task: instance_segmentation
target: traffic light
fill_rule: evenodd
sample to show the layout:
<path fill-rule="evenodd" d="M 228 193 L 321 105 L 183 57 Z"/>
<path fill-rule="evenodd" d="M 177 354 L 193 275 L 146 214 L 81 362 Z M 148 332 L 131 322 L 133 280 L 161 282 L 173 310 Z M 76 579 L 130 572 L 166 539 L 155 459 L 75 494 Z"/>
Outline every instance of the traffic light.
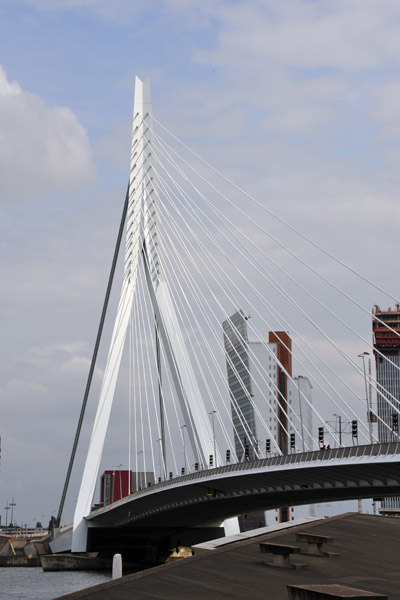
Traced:
<path fill-rule="evenodd" d="M 269 454 L 271 450 L 271 441 L 270 439 L 266 439 L 266 454 Z"/>
<path fill-rule="evenodd" d="M 229 464 L 230 462 L 231 456 L 231 452 L 228 448 L 226 451 L 226 464 Z"/>
<path fill-rule="evenodd" d="M 199 469 L 199 464 L 197 461 L 194 466 L 195 467 L 195 471 L 198 471 Z"/>
<path fill-rule="evenodd" d="M 185 474 L 185 469 L 186 468 L 182 467 L 181 472 L 181 476 L 184 476 Z"/>
<path fill-rule="evenodd" d="M 212 468 L 213 466 L 213 455 L 209 455 L 209 467 Z"/>
<path fill-rule="evenodd" d="M 169 472 L 169 479 L 173 479 L 173 472 Z"/>
<path fill-rule="evenodd" d="M 245 456 L 246 460 L 249 460 L 249 446 L 247 443 L 245 446 Z"/>
<path fill-rule="evenodd" d="M 351 425 L 352 436 L 353 438 L 357 438 L 358 436 L 358 424 L 357 420 L 352 420 Z"/>
<path fill-rule="evenodd" d="M 393 413 L 392 416 L 392 425 L 393 431 L 398 431 L 398 413 Z"/>
<path fill-rule="evenodd" d="M 295 433 L 291 433 L 290 436 L 290 448 L 293 449 L 295 448 Z"/>
<path fill-rule="evenodd" d="M 324 442 L 324 428 L 322 427 L 318 427 L 318 442 L 321 444 L 325 443 Z"/>

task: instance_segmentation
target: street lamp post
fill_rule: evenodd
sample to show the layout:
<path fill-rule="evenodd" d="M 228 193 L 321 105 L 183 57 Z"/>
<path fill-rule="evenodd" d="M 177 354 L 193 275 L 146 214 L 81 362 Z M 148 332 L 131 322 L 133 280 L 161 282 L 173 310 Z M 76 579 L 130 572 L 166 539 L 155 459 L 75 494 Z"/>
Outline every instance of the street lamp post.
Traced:
<path fill-rule="evenodd" d="M 367 419 L 369 431 L 370 441 L 371 446 L 373 443 L 372 424 L 371 419 L 369 399 L 368 389 L 367 384 L 367 380 L 365 364 L 365 356 L 369 356 L 369 352 L 364 352 L 357 356 L 361 359 L 362 357 L 365 388 L 366 399 L 367 411 Z"/>
<path fill-rule="evenodd" d="M 7 499 L 7 503 L 5 508 L 4 506 L 4 510 L 6 511 L 6 520 L 5 518 L 6 532 L 8 528 L 8 512 L 10 509 L 11 508 Z"/>
<path fill-rule="evenodd" d="M 119 484 L 120 490 L 120 500 L 122 497 L 122 475 L 121 470 L 122 464 L 121 464 L 117 466 L 117 467 L 119 471 L 119 480 L 120 486 Z"/>
<path fill-rule="evenodd" d="M 180 426 L 180 428 L 182 431 L 183 449 L 184 461 L 185 475 L 186 473 L 186 458 L 185 439 L 185 429 L 187 428 L 186 424 L 184 424 Z"/>
<path fill-rule="evenodd" d="M 208 413 L 211 415 L 212 423 L 213 439 L 214 459 L 214 463 L 215 467 L 219 466 L 217 465 L 216 446 L 215 429 L 214 420 L 214 416 L 217 412 L 218 411 L 214 410 Z"/>
<path fill-rule="evenodd" d="M 299 403 L 299 409 L 300 425 L 301 429 L 302 445 L 302 450 L 303 454 L 305 452 L 304 437 L 303 421 L 302 416 L 302 406 L 301 402 L 300 383 L 300 379 L 301 379 L 305 378 L 304 377 L 300 375 L 296 378 L 297 380 L 298 393 Z"/>
<path fill-rule="evenodd" d="M 339 445 L 342 446 L 342 426 L 341 415 L 335 414 L 332 415 L 338 418 L 338 425 L 339 441 Z M 336 426 L 335 428 L 335 435 L 336 433 Z"/>
<path fill-rule="evenodd" d="M 136 480 L 136 487 L 139 488 L 139 486 L 142 490 L 143 486 L 143 482 L 142 480 L 143 474 L 141 470 L 140 461 L 140 455 L 143 455 L 143 450 L 141 450 L 137 452 L 138 460 L 138 465 L 137 467 L 139 471 L 139 473 L 137 473 Z M 139 476 L 140 473 L 140 478 Z"/>
<path fill-rule="evenodd" d="M 159 467 L 160 479 L 164 479 L 165 478 L 165 474 L 163 472 L 163 467 L 161 463 L 161 443 L 163 440 L 162 438 L 158 438 L 156 441 L 159 445 Z"/>
<path fill-rule="evenodd" d="M 111 490 L 111 503 L 115 502 L 114 501 L 114 497 L 115 481 L 115 466 L 113 463 L 112 468 L 113 472 L 112 473 Z"/>
<path fill-rule="evenodd" d="M 14 496 L 12 499 L 12 502 L 9 503 L 9 505 L 11 508 L 11 523 L 13 527 L 14 523 L 14 521 L 13 523 L 14 517 L 14 508 L 16 505 L 15 501 L 14 500 Z"/>

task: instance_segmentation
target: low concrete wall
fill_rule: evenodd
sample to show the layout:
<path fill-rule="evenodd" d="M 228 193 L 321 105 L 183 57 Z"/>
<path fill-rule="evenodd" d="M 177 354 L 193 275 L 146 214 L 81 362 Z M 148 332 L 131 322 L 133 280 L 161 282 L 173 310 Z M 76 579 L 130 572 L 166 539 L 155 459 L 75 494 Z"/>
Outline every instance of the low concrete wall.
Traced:
<path fill-rule="evenodd" d="M 40 556 L 48 552 L 49 537 L 40 540 L 28 538 L 24 540 L 20 538 L 16 539 L 10 536 L 0 535 L 0 566 L 5 567 L 31 567 L 41 566 Z"/>

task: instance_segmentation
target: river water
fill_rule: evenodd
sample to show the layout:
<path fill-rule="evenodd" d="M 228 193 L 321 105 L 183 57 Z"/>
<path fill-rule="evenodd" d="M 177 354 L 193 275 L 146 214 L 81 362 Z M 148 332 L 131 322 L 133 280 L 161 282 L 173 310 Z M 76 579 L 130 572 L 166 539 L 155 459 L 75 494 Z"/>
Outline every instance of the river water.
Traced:
<path fill-rule="evenodd" d="M 0 600 L 52 600 L 66 594 L 106 582 L 111 580 L 111 573 L 105 572 L 84 572 L 80 571 L 76 572 L 44 572 L 41 567 L 33 567 L 27 568 L 21 567 L 7 568 L 0 568 Z"/>

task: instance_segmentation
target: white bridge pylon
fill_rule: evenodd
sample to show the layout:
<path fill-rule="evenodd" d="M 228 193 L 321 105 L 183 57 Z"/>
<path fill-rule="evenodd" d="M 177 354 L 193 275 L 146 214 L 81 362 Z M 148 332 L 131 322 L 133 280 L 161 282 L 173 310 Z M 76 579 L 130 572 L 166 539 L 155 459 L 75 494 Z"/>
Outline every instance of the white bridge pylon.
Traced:
<path fill-rule="evenodd" d="M 129 196 L 126 224 L 126 240 L 123 284 L 95 419 L 74 516 L 72 547 L 72 552 L 85 552 L 87 545 L 87 522 L 85 518 L 90 513 L 99 472 L 100 464 L 123 351 L 138 280 L 139 261 L 142 260 L 156 324 L 182 412 L 194 456 L 202 467 L 207 467 L 209 455 L 214 455 L 213 436 L 208 415 L 185 344 L 167 282 L 163 276 L 162 253 L 159 232 L 161 225 L 155 172 L 152 163 L 152 141 L 151 130 L 152 110 L 150 84 L 149 79 L 143 82 L 136 76 L 135 88 Z"/>

